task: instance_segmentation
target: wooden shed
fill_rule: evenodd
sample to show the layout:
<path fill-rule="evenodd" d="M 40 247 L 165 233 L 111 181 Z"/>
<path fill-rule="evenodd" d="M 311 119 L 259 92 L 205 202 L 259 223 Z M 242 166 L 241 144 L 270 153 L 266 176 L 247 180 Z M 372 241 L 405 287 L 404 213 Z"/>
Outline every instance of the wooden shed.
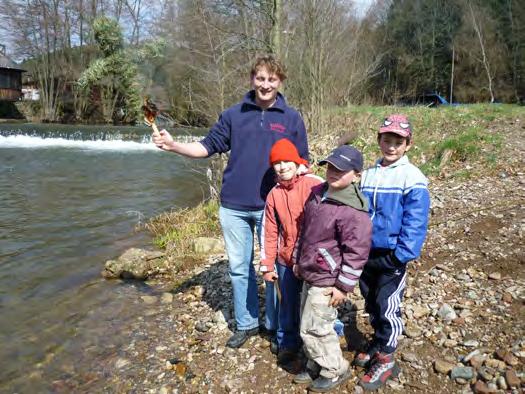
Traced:
<path fill-rule="evenodd" d="M 5 46 L 0 45 L 0 101 L 16 101 L 20 99 L 22 95 L 22 73 L 26 71 L 22 69 L 19 66 L 6 56 L 5 51 Z"/>

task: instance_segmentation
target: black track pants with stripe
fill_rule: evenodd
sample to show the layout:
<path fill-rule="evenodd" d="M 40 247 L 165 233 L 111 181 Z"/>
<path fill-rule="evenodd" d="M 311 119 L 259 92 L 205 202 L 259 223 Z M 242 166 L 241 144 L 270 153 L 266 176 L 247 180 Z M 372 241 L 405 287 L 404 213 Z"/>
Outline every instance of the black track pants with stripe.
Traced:
<path fill-rule="evenodd" d="M 375 331 L 374 335 L 373 344 L 381 351 L 385 353 L 391 353 L 395 351 L 397 347 L 397 337 L 403 333 L 403 323 L 401 317 L 400 306 L 406 281 L 406 265 L 397 261 L 393 255 L 392 250 L 382 250 L 374 249 L 371 252 L 367 263 L 360 278 L 360 289 L 362 294 L 365 299 L 365 309 L 370 317 L 370 322 Z"/>

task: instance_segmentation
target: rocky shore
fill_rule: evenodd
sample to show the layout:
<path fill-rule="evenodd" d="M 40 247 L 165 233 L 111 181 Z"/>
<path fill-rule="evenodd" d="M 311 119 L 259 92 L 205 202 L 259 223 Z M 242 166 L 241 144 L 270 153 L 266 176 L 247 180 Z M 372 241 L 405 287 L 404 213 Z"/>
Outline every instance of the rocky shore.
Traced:
<path fill-rule="evenodd" d="M 490 171 L 464 163 L 473 175 L 463 179 L 448 176 L 446 172 L 431 180 L 432 209 L 429 233 L 422 257 L 410 266 L 408 283 L 402 308 L 405 327 L 397 352 L 402 374 L 378 392 L 388 393 L 521 393 L 525 385 L 525 276 L 523 252 L 525 185 L 523 127 L 516 127 L 513 134 L 507 134 L 503 150 L 505 157 Z M 95 371 L 104 371 L 104 390 L 110 392 L 187 393 L 304 393 L 306 387 L 292 384 L 292 375 L 278 367 L 265 337 L 253 337 L 239 351 L 224 347 L 233 325 L 230 283 L 226 255 L 213 254 L 199 267 L 173 278 L 158 252 L 136 260 L 147 262 L 147 267 L 138 273 L 156 292 L 131 301 L 144 310 L 143 316 L 121 330 L 129 335 L 129 343 L 101 365 L 95 367 Z M 346 336 L 340 340 L 346 358 L 352 361 L 356 349 L 362 348 L 371 331 L 364 309 L 364 302 L 357 288 L 342 312 Z M 355 384 L 364 371 L 356 367 L 353 378 L 339 392 L 359 393 L 363 390 Z M 108 270 L 114 277 L 132 269 L 119 270 L 113 261 Z M 76 389 L 89 391 L 91 382 L 80 382 Z M 259 290 L 262 298 L 264 291 L 262 281 Z"/>

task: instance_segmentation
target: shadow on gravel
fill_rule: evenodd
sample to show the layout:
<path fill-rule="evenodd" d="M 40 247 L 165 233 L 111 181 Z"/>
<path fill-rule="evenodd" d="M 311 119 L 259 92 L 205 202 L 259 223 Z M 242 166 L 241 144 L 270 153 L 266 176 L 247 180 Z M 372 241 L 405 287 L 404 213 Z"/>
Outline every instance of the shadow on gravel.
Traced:
<path fill-rule="evenodd" d="M 357 311 L 355 306 L 350 301 L 346 301 L 344 305 L 339 308 L 338 318 L 345 324 L 344 332 L 345 338 L 347 345 L 347 350 L 352 353 L 359 351 L 364 351 L 367 344 L 367 340 L 364 334 L 358 329 L 357 324 Z"/>
<path fill-rule="evenodd" d="M 204 302 L 214 311 L 221 311 L 227 322 L 233 317 L 232 292 L 231 284 L 228 272 L 229 267 L 227 259 L 223 259 L 205 268 L 202 272 L 198 273 L 176 285 L 170 292 L 174 294 L 181 292 L 188 293 L 198 293 L 200 299 Z M 348 300 L 344 305 L 339 308 L 338 318 L 345 324 L 344 333 L 349 352 L 361 351 L 366 348 L 367 341 L 365 335 L 357 328 L 357 308 Z M 262 280 L 258 275 L 260 321 L 264 322 L 264 289 L 262 285 Z M 261 337 L 268 339 L 265 332 L 261 332 Z M 230 326 L 231 329 L 235 328 Z"/>
<path fill-rule="evenodd" d="M 181 292 L 185 292 L 200 291 L 195 289 L 200 286 L 202 287 L 202 294 L 199 294 L 202 300 L 207 303 L 209 307 L 215 311 L 221 310 L 225 316 L 226 320 L 228 320 L 232 302 L 232 293 L 230 280 L 228 274 L 228 260 L 224 259 L 212 264 L 201 272 L 177 284 L 170 292 L 174 294 Z"/>

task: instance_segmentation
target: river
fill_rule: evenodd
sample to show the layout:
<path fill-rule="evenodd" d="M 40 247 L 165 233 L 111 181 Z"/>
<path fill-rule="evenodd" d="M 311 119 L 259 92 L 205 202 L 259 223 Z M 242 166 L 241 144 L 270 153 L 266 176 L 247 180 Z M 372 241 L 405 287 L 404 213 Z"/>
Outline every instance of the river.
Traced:
<path fill-rule="evenodd" d="M 34 387 L 41 381 L 42 387 L 64 374 L 63 365 L 83 354 L 83 362 L 96 362 L 97 352 L 86 360 L 86 346 L 115 347 L 118 343 L 118 332 L 108 332 L 108 323 L 117 328 L 121 319 L 133 319 L 135 311 L 126 309 L 126 300 L 150 289 L 131 283 L 106 282 L 99 276 L 105 260 L 115 257 L 131 246 L 149 245 L 150 240 L 145 232 L 137 231 L 138 227 L 153 216 L 174 207 L 192 206 L 206 195 L 204 171 L 208 160 L 190 160 L 158 150 L 150 141 L 149 130 L 142 127 L 80 126 L 17 124 L 0 124 L 0 392 L 42 392 Z M 178 139 L 191 139 L 196 137 L 180 131 Z"/>

